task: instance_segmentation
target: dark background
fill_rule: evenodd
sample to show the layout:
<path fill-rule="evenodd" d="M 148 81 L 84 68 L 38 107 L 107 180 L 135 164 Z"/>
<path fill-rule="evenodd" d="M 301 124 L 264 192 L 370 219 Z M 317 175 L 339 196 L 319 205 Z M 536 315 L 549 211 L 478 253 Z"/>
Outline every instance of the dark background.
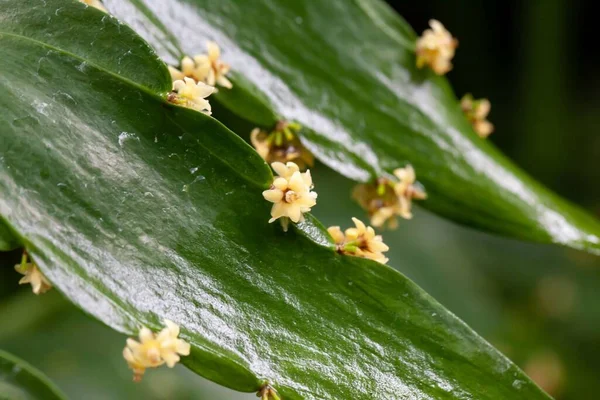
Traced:
<path fill-rule="evenodd" d="M 600 56 L 594 2 L 561 0 L 494 1 L 454 0 L 388 1 L 421 34 L 431 17 L 440 20 L 460 42 L 449 78 L 459 99 L 467 91 L 492 101 L 491 119 L 497 130 L 488 138 L 526 171 L 558 193 L 598 215 L 600 211 L 600 132 Z M 411 278 L 515 362 L 554 397 L 563 400 L 592 400 L 600 397 L 600 258 L 555 246 L 524 243 L 481 233 L 454 224 L 418 208 L 412 221 L 402 223 L 397 232 L 384 232 L 384 240 L 393 247 L 389 255 L 392 265 Z M 147 379 L 135 386 L 121 354 L 125 338 L 80 313 L 54 290 L 40 298 L 32 295 L 29 287 L 17 287 L 19 276 L 11 269 L 21 254 L 0 254 L 0 348 L 13 352 L 45 371 L 72 399 L 250 399 L 252 394 L 238 394 L 205 381 L 180 366 L 149 371 Z M 319 203 L 313 213 L 327 225 L 347 225 L 348 215 L 363 215 L 358 205 L 338 194 L 352 191 L 353 183 L 317 164 Z"/>
<path fill-rule="evenodd" d="M 493 105 L 490 120 L 496 125 L 496 133 L 489 138 L 521 166 L 536 178 L 563 196 L 584 206 L 598 214 L 600 210 L 600 57 L 597 27 L 598 23 L 593 1 L 551 0 L 504 1 L 450 0 L 400 1 L 388 0 L 389 4 L 394 8 L 420 33 L 425 29 L 430 18 L 439 19 L 459 41 L 453 69 L 448 75 L 458 97 L 470 91 L 476 97 L 488 97 Z"/>

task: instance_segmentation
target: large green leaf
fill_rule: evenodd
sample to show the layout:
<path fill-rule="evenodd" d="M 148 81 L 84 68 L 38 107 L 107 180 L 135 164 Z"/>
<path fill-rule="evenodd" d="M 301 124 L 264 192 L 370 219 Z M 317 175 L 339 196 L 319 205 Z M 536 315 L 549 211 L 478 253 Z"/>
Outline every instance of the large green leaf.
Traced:
<path fill-rule="evenodd" d="M 164 317 L 180 323 L 183 337 L 192 344 L 192 353 L 182 361 L 195 372 L 239 391 L 256 391 L 265 380 L 273 382 L 285 399 L 350 398 L 412 398 L 545 399 L 545 395 L 515 366 L 448 311 L 397 271 L 371 261 L 338 255 L 330 246 L 316 220 L 286 234 L 275 224 L 267 224 L 270 206 L 260 195 L 273 179 L 268 167 L 246 143 L 213 118 L 165 103 L 163 95 L 170 85 L 165 67 L 129 28 L 80 3 L 57 0 L 3 0 L 0 17 L 0 139 L 3 162 L 0 166 L 0 213 L 53 284 L 75 304 L 118 331 L 134 335 L 141 324 L 158 329 Z M 91 49 L 100 38 L 113 47 L 96 53 Z M 153 73 L 157 81 L 146 83 Z"/>
<path fill-rule="evenodd" d="M 301 134 L 304 142 L 319 159 L 340 173 L 356 181 L 366 181 L 409 162 L 415 166 L 420 180 L 425 184 L 430 197 L 422 204 L 428 209 L 464 224 L 518 238 L 543 242 L 553 242 L 600 254 L 600 225 L 597 220 L 542 187 L 513 164 L 490 143 L 477 137 L 464 117 L 446 79 L 415 67 L 414 44 L 416 37 L 410 26 L 380 0 L 298 0 L 294 1 L 274 0 L 252 1 L 220 0 L 106 0 L 109 10 L 130 24 L 153 45 L 167 62 L 176 65 L 183 55 L 204 52 L 207 39 L 216 40 L 224 50 L 224 58 L 233 65 L 235 86 L 232 92 L 222 90 L 217 96 L 220 102 L 234 113 L 254 124 L 266 127 L 273 125 L 277 115 L 301 122 L 306 128 Z"/>
<path fill-rule="evenodd" d="M 42 373 L 25 362 L 10 354 L 0 350 L 0 400 L 61 400 L 66 399 L 60 392 Z"/>

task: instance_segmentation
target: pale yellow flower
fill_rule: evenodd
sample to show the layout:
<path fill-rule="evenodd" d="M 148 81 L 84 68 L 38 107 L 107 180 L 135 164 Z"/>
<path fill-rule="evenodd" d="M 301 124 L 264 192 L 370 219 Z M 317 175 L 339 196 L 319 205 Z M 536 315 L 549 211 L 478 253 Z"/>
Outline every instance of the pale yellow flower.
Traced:
<path fill-rule="evenodd" d="M 142 327 L 139 332 L 139 342 L 131 338 L 127 339 L 125 347 L 123 351 L 123 356 L 134 373 L 134 381 L 140 381 L 142 378 L 147 368 L 154 368 L 166 364 L 169 368 L 173 368 L 180 359 L 180 355 L 185 356 L 190 355 L 190 344 L 183 340 L 178 338 L 180 329 L 178 325 L 169 320 L 165 319 L 164 322 L 166 326 L 157 336 L 146 327 Z"/>
<path fill-rule="evenodd" d="M 181 62 L 181 71 L 171 66 L 167 66 L 171 75 L 173 81 L 178 80 L 182 80 L 186 77 L 194 79 L 197 82 L 204 82 L 208 72 L 205 67 L 200 67 L 196 64 L 192 58 L 185 56 Z"/>
<path fill-rule="evenodd" d="M 397 180 L 384 177 L 380 178 L 374 183 L 358 184 L 353 191 L 353 198 L 369 213 L 371 220 L 371 225 L 378 228 L 386 226 L 390 229 L 396 229 L 398 225 L 397 216 L 407 219 L 412 219 L 411 207 L 412 208 L 412 199 L 422 200 L 428 197 L 420 184 L 416 182 L 415 170 L 409 165 L 404 168 L 397 169 L 393 172 Z"/>
<path fill-rule="evenodd" d="M 209 102 L 206 98 L 207 97 L 214 92 L 214 88 L 201 82 L 196 83 L 193 79 L 185 77 L 184 80 L 177 80 L 173 82 L 173 92 L 168 96 L 168 100 L 173 103 L 197 110 L 211 116 L 211 106 Z"/>
<path fill-rule="evenodd" d="M 491 109 L 491 104 L 488 99 L 482 99 L 474 100 L 471 94 L 466 94 L 461 100 L 461 107 L 465 115 L 471 124 L 475 132 L 482 138 L 486 138 L 494 131 L 494 126 L 486 119 Z"/>
<path fill-rule="evenodd" d="M 298 165 L 292 162 L 285 164 L 279 162 L 275 162 L 270 165 L 279 176 L 275 178 L 271 187 L 263 192 L 263 197 L 268 201 L 274 203 L 271 210 L 271 217 L 269 224 L 280 218 L 281 223 L 284 231 L 287 231 L 289 220 L 295 223 L 302 222 L 304 218 L 303 214 L 310 211 L 311 207 L 316 206 L 317 193 L 312 191 L 313 185 L 312 178 L 308 169 L 305 173 L 300 173 Z"/>
<path fill-rule="evenodd" d="M 191 58 L 187 56 L 182 59 L 181 64 L 181 70 L 171 66 L 168 67 L 173 80 L 181 80 L 186 77 L 191 78 L 198 82 L 203 82 L 213 87 L 217 85 L 230 89 L 232 88 L 232 83 L 228 80 L 226 76 L 230 70 L 230 65 L 220 60 L 220 48 L 215 42 L 209 41 L 207 44 L 207 54 L 200 54 Z"/>
<path fill-rule="evenodd" d="M 105 12 L 109 12 L 107 10 L 99 0 L 79 0 L 83 3 L 87 5 L 98 9 Z"/>
<path fill-rule="evenodd" d="M 314 162 L 314 157 L 301 143 L 297 135 L 301 128 L 300 124 L 283 121 L 279 121 L 271 132 L 268 132 L 259 128 L 253 129 L 250 136 L 251 143 L 262 158 L 269 163 L 278 162 L 295 162 L 302 171 L 308 166 L 312 166 Z"/>
<path fill-rule="evenodd" d="M 399 200 L 397 214 L 406 219 L 411 219 L 412 217 L 411 209 L 412 205 L 412 199 L 423 200 L 421 199 L 426 199 L 427 195 L 420 186 L 415 185 L 416 181 L 416 175 L 414 169 L 411 165 L 408 165 L 404 168 L 400 168 L 393 171 L 394 175 L 398 178 L 399 182 L 394 185 L 394 190 Z"/>
<path fill-rule="evenodd" d="M 327 229 L 327 230 L 336 245 L 341 245 L 343 244 L 345 240 L 345 236 L 343 232 L 339 226 L 332 226 Z"/>
<path fill-rule="evenodd" d="M 452 65 L 451 61 L 455 54 L 456 47 L 458 46 L 458 42 L 445 28 L 439 21 L 433 19 L 429 21 L 430 29 L 426 29 L 416 43 L 417 67 L 421 68 L 427 65 L 438 75 L 443 75 L 452 69 Z"/>
<path fill-rule="evenodd" d="M 30 283 L 32 288 L 33 293 L 37 295 L 42 294 L 46 292 L 52 288 L 51 284 L 48 280 L 41 272 L 36 264 L 32 262 L 27 262 L 27 253 L 23 252 L 22 260 L 20 264 L 15 265 L 15 270 L 24 276 L 20 279 L 19 284 L 25 284 Z"/>
<path fill-rule="evenodd" d="M 212 86 L 218 85 L 230 89 L 232 88 L 232 83 L 226 78 L 226 74 L 230 71 L 230 65 L 220 60 L 220 47 L 214 42 L 210 40 L 207 44 L 207 55 L 199 55 L 194 57 L 194 61 L 199 67 L 204 68 L 207 72 L 206 78 L 204 79 L 206 83 Z"/>
<path fill-rule="evenodd" d="M 390 206 L 384 206 L 375 210 L 371 216 L 370 220 L 372 225 L 375 227 L 382 227 L 387 223 L 388 229 L 395 230 L 398 226 L 398 221 L 395 215 L 401 215 L 402 211 L 398 203 L 396 203 Z"/>
<path fill-rule="evenodd" d="M 344 254 L 348 254 L 364 258 L 368 258 L 386 265 L 388 259 L 382 254 L 390 249 L 384 244 L 380 235 L 376 235 L 374 230 L 371 226 L 366 226 L 363 222 L 356 218 L 352 218 L 356 227 L 346 229 L 343 234 L 339 226 L 333 226 L 327 229 L 336 244 L 338 252 Z"/>

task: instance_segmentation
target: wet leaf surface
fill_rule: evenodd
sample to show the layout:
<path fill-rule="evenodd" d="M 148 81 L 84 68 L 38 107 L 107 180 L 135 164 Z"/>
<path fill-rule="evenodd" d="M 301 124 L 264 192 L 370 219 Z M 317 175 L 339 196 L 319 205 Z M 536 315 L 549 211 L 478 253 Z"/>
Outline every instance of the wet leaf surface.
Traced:
<path fill-rule="evenodd" d="M 311 218 L 303 226 L 284 234 L 277 225 L 267 223 L 270 206 L 260 195 L 273 179 L 269 168 L 249 146 L 219 122 L 199 113 L 166 104 L 162 97 L 169 87 L 166 69 L 132 31 L 99 12 L 75 2 L 48 0 L 44 1 L 5 1 L 0 16 L 0 94 L 0 140 L 3 144 L 0 171 L 0 216 L 25 246 L 47 277 L 69 300 L 114 329 L 133 335 L 142 324 L 158 330 L 166 317 L 182 326 L 182 336 L 192 344 L 192 354 L 182 360 L 190 369 L 214 381 L 240 391 L 256 391 L 265 380 L 271 381 L 285 399 L 350 398 L 482 398 L 542 399 L 547 398 L 522 372 L 469 328 L 395 269 L 366 260 L 338 255 L 329 246 L 319 223 Z M 90 46 L 98 36 L 112 43 L 112 49 L 91 55 Z M 153 73 L 158 81 L 146 85 Z"/>
<path fill-rule="evenodd" d="M 128 23 L 154 46 L 165 61 L 176 66 L 183 56 L 205 52 L 207 40 L 215 40 L 223 49 L 223 58 L 232 65 L 234 86 L 232 91 L 222 90 L 215 99 L 234 114 L 257 126 L 269 129 L 280 118 L 300 121 L 305 127 L 301 134 L 304 144 L 323 162 L 338 172 L 356 181 L 367 181 L 410 163 L 415 166 L 419 180 L 425 184 L 429 195 L 423 206 L 445 217 L 473 227 L 521 239 L 562 244 L 598 254 L 600 250 L 600 223 L 591 216 L 542 187 L 498 151 L 490 142 L 479 138 L 466 120 L 446 79 L 415 67 L 414 43 L 416 36 L 409 25 L 379 0 L 284 1 L 186 0 L 106 0 L 109 10 Z M 249 132 L 236 132 L 246 138 Z"/>

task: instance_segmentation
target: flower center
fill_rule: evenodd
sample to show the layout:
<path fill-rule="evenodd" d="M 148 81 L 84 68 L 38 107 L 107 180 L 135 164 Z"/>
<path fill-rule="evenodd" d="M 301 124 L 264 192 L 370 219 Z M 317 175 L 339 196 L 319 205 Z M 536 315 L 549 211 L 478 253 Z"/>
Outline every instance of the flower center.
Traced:
<path fill-rule="evenodd" d="M 157 347 L 152 347 L 147 350 L 147 356 L 151 363 L 158 363 L 160 360 L 160 352 Z"/>
<path fill-rule="evenodd" d="M 287 190 L 284 197 L 286 203 L 292 203 L 299 199 L 300 197 L 301 196 L 297 193 L 291 190 Z"/>

